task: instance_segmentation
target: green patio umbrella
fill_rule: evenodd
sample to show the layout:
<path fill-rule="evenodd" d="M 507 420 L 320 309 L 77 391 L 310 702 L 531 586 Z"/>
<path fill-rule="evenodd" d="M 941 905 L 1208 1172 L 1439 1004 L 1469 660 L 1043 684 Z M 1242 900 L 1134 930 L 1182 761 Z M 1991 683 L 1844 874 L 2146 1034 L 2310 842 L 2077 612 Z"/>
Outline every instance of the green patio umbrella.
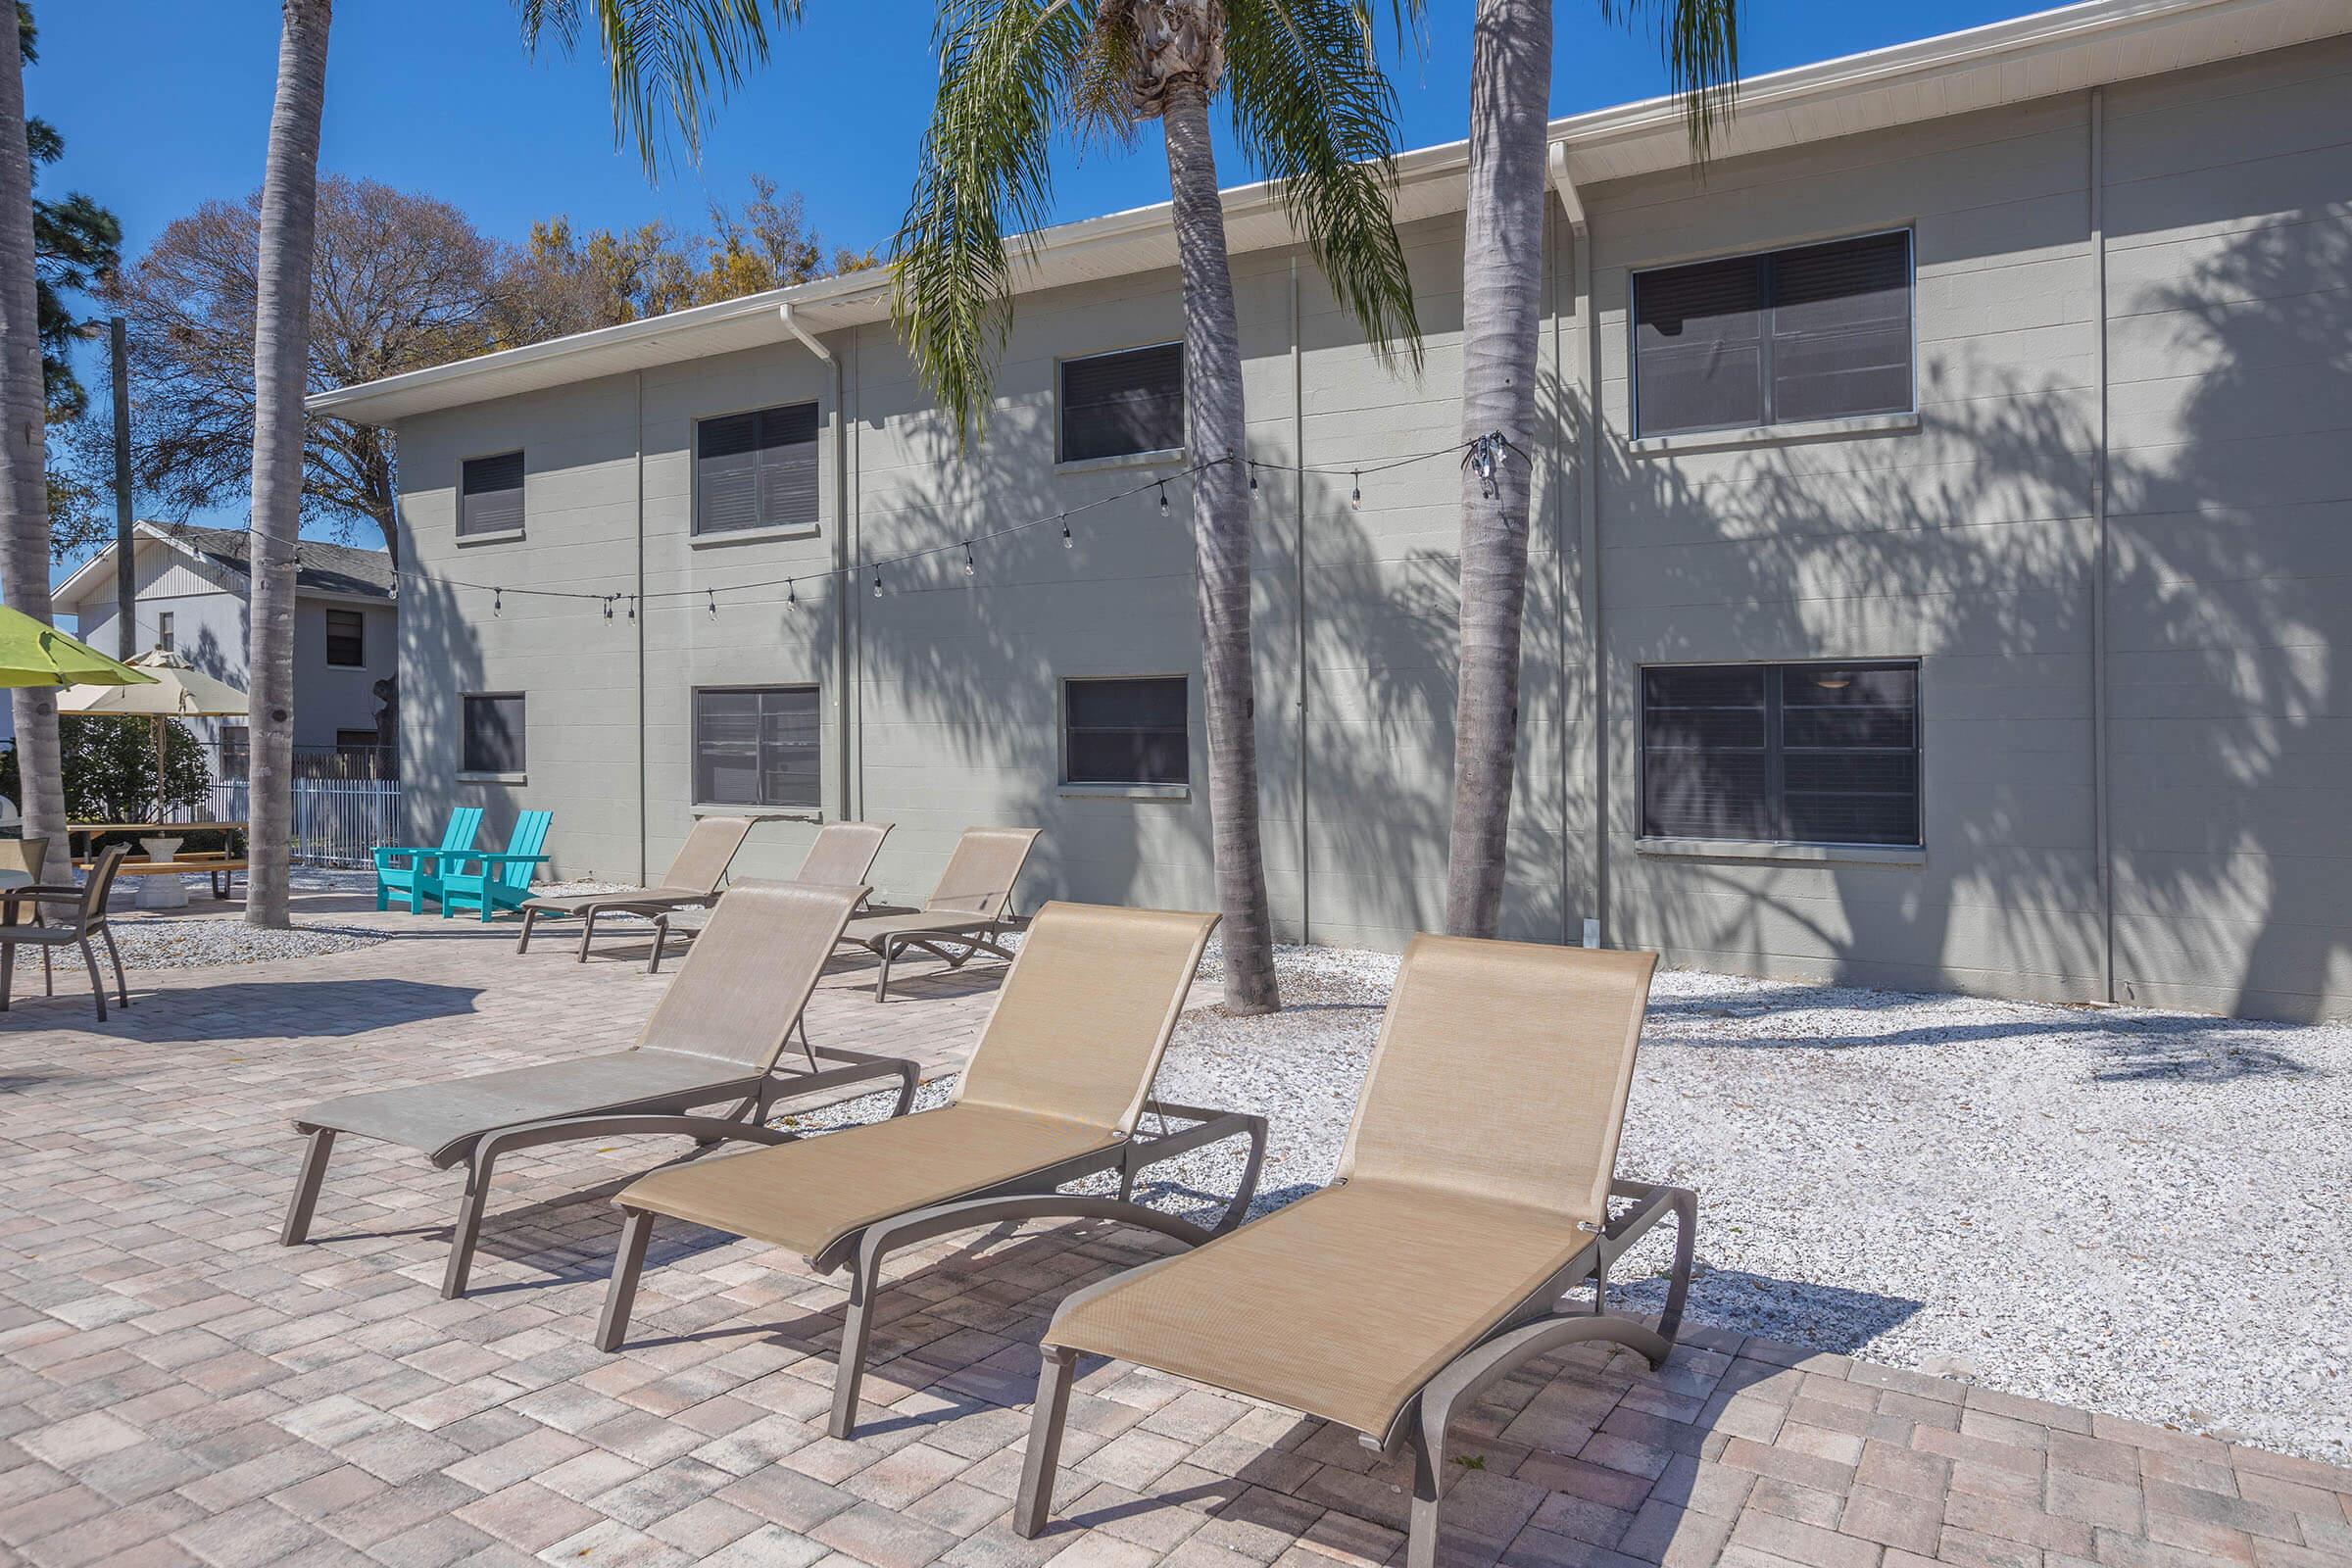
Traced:
<path fill-rule="evenodd" d="M 157 678 L 97 652 L 74 638 L 14 609 L 0 605 L 0 688 L 85 685 L 122 686 L 152 684 Z"/>

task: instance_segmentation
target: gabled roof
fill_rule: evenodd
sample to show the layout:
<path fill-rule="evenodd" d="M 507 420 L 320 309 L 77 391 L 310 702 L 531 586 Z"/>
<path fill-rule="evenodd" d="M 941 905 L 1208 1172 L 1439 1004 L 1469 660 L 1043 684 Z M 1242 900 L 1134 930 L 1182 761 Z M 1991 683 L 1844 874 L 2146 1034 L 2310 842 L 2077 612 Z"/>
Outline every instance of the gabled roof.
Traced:
<path fill-rule="evenodd" d="M 297 592 L 393 600 L 397 575 L 388 553 L 305 539 L 296 543 L 296 580 Z M 186 556 L 249 581 L 250 532 L 141 520 L 133 525 L 137 536 L 159 541 Z M 55 600 L 76 603 L 112 581 L 115 569 L 115 547 L 110 543 L 55 590 Z"/>
<path fill-rule="evenodd" d="M 1713 157 L 1729 158 L 2017 104 L 2352 32 L 2352 5 L 2345 0 L 2086 0 L 2052 11 L 1744 79 L 1736 114 L 1715 139 Z M 305 401 L 308 411 L 378 425 L 414 415 L 719 354 L 771 345 L 888 318 L 889 273 L 873 270 L 755 294 L 314 394 Z M 1661 97 L 1556 120 L 1548 127 L 1554 184 L 1574 211 L 1577 185 L 1683 168 L 1692 157 L 1679 102 Z M 1014 287 L 1024 292 L 1175 266 L 1170 208 L 1164 203 L 1040 230 L 1015 242 Z M 1399 223 L 1460 210 L 1465 200 L 1466 141 L 1399 154 L 1393 211 Z M 1262 182 L 1224 191 L 1228 247 L 1235 254 L 1292 245 L 1297 237 L 1278 188 Z"/>

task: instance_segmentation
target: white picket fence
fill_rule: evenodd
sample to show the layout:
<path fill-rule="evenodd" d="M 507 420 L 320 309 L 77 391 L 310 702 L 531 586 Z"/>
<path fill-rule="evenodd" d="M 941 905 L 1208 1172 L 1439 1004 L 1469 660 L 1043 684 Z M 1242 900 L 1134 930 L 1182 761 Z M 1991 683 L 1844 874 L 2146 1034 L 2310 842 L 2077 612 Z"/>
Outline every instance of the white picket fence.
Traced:
<path fill-rule="evenodd" d="M 339 868 L 370 866 L 373 846 L 403 842 L 405 822 L 402 782 L 389 779 L 296 778 L 292 786 L 292 861 L 297 864 Z M 212 805 L 217 820 L 250 821 L 250 791 L 244 779 L 230 779 L 212 786 Z"/>

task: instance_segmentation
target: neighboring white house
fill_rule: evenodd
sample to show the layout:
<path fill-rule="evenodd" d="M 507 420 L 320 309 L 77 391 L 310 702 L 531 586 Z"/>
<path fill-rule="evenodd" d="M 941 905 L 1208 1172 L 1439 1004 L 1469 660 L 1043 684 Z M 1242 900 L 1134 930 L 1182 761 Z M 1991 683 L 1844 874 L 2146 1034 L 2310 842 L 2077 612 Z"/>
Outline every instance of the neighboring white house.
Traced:
<path fill-rule="evenodd" d="M 172 648 L 198 669 L 242 689 L 248 685 L 248 534 L 242 531 L 142 521 L 135 524 L 134 566 L 137 607 L 136 632 L 125 647 L 117 630 L 116 547 L 104 548 L 54 592 L 55 613 L 74 616 L 78 637 L 103 652 L 132 654 L 158 647 Z M 297 551 L 295 743 L 298 749 L 351 749 L 396 744 L 396 734 L 381 734 L 398 661 L 394 569 L 388 553 L 304 539 Z M 223 743 L 232 760 L 242 749 L 247 727 L 241 720 L 191 720 L 203 740 Z"/>

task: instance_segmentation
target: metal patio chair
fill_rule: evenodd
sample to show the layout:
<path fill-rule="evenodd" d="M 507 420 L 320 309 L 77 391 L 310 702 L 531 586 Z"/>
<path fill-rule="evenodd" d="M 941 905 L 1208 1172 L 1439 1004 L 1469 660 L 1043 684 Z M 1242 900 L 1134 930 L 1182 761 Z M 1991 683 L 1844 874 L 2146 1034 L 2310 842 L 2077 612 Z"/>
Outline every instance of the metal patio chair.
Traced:
<path fill-rule="evenodd" d="M 115 972 L 121 1006 L 129 1006 L 124 971 L 108 918 L 108 900 L 120 868 L 129 852 L 126 844 L 117 843 L 102 849 L 79 886 L 28 883 L 0 893 L 0 1011 L 8 1010 L 17 948 L 22 945 L 37 946 L 41 952 L 45 996 L 54 996 L 52 952 L 70 944 L 78 948 L 90 975 L 98 1021 L 107 1017 L 103 980 L 91 943 L 93 936 L 103 940 Z M 27 905 L 32 908 L 32 919 L 22 919 Z"/>
<path fill-rule="evenodd" d="M 930 896 L 920 911 L 864 915 L 851 921 L 840 943 L 865 948 L 878 958 L 875 999 L 885 1001 L 893 961 L 911 946 L 933 954 L 955 970 L 982 952 L 1009 960 L 1014 955 L 999 943 L 1003 935 L 1019 922 L 1012 906 L 1012 893 L 1041 829 L 988 827 L 965 829 Z"/>

